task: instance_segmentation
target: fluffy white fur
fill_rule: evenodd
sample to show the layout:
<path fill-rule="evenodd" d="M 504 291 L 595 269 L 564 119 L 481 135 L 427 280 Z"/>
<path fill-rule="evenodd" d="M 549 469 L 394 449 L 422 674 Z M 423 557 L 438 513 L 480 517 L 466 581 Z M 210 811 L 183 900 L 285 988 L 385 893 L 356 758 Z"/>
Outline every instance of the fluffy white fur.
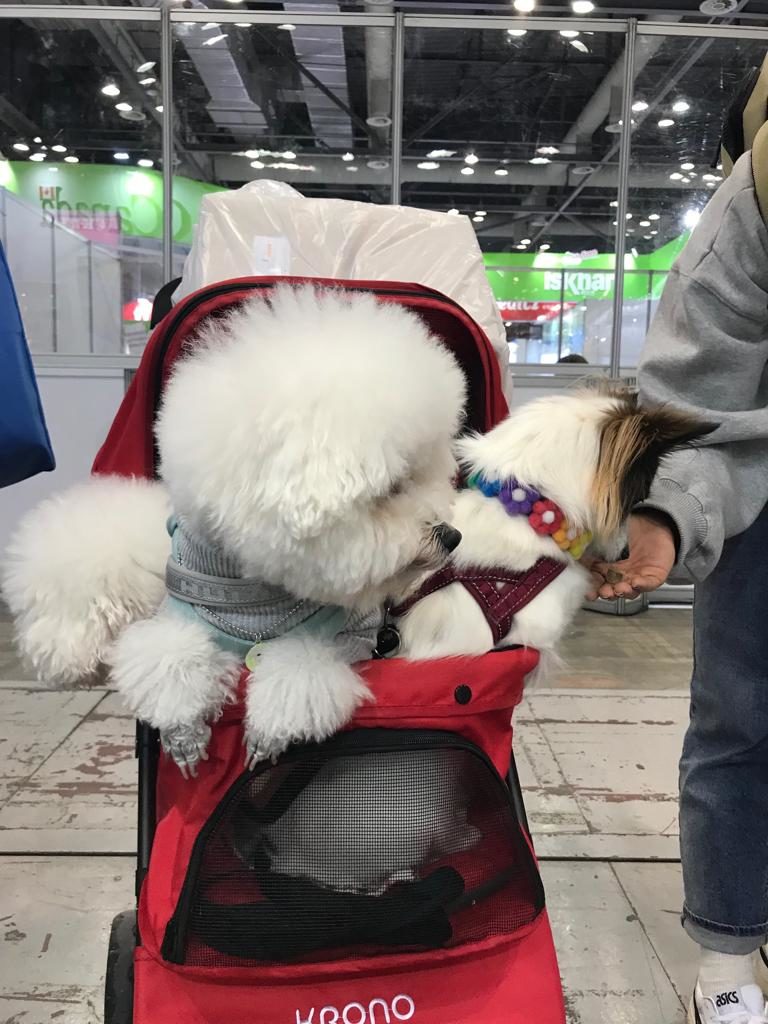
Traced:
<path fill-rule="evenodd" d="M 359 704 L 372 697 L 360 676 L 342 659 L 334 645 L 308 636 L 289 636 L 265 644 L 255 669 L 250 676 L 247 691 L 245 729 L 255 759 L 260 760 L 276 756 L 294 742 L 306 742 L 328 737 L 351 718 Z"/>
<path fill-rule="evenodd" d="M 593 531 L 596 546 L 605 556 L 617 556 L 623 545 L 621 529 L 610 534 L 603 527 L 604 514 L 596 507 L 595 480 L 600 461 L 602 433 L 607 418 L 623 414 L 622 398 L 599 392 L 579 391 L 543 398 L 521 407 L 486 435 L 465 438 L 458 443 L 459 458 L 471 473 L 480 472 L 490 479 L 516 479 L 540 491 L 560 506 L 572 526 Z M 525 570 L 545 556 L 565 562 L 567 568 L 515 616 L 511 629 L 498 646 L 517 644 L 538 649 L 542 655 L 540 676 L 557 663 L 556 647 L 584 599 L 588 583 L 588 572 L 549 537 L 537 535 L 525 517 L 509 516 L 499 500 L 472 489 L 458 492 L 451 521 L 462 533 L 462 541 L 452 558 L 459 567 L 474 566 Z M 422 599 L 399 622 L 402 655 L 415 659 L 484 653 L 494 648 L 491 631 L 477 603 L 458 582 Z M 626 416 L 636 415 L 627 405 Z"/>
<path fill-rule="evenodd" d="M 448 440 L 457 432 L 464 400 L 464 381 L 451 355 L 429 335 L 421 321 L 400 307 L 380 304 L 371 296 L 286 288 L 277 292 L 270 306 L 255 298 L 226 320 L 207 327 L 193 355 L 179 365 L 167 388 L 157 429 L 163 476 L 171 492 L 174 508 L 186 515 L 196 529 L 239 559 L 244 575 L 258 577 L 306 598 L 350 607 L 376 604 L 430 549 L 427 527 L 443 519 L 452 500 L 453 455 Z"/>
<path fill-rule="evenodd" d="M 22 519 L 3 558 L 2 591 L 14 617 L 19 649 L 43 680 L 69 685 L 93 675 L 103 662 L 114 639 L 130 622 L 152 614 L 164 597 L 164 569 L 170 547 L 165 525 L 170 508 L 167 490 L 159 483 L 119 477 L 96 477 L 40 504 Z"/>
<path fill-rule="evenodd" d="M 288 288 L 277 291 L 269 305 L 257 297 L 226 318 L 210 324 L 175 369 L 164 396 L 156 431 L 163 475 L 175 512 L 192 532 L 236 562 L 241 575 L 276 584 L 298 597 L 355 609 L 370 608 L 446 558 L 432 531 L 450 510 L 455 463 L 451 448 L 463 408 L 464 380 L 451 356 L 428 332 L 419 319 L 396 306 L 378 304 L 371 296 Z M 230 691 L 234 675 L 233 658 L 220 652 L 204 627 L 177 619 L 164 608 L 150 622 L 135 624 L 115 646 L 111 675 L 134 713 L 174 738 L 165 744 L 183 767 L 190 767 L 204 745 L 205 727 Z M 267 642 L 249 681 L 245 730 L 249 756 L 276 756 L 294 740 L 322 740 L 345 724 L 368 691 L 344 658 L 341 646 L 290 636 Z"/>

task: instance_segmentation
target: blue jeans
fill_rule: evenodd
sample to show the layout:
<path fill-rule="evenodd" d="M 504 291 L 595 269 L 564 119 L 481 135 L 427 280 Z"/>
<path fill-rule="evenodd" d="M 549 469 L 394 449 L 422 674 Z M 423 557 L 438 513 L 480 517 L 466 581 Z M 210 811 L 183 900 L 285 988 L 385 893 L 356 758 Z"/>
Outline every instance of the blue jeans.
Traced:
<path fill-rule="evenodd" d="M 680 767 L 680 828 L 685 897 L 683 924 L 689 936 L 706 948 L 732 954 L 747 954 L 768 940 L 768 507 L 749 530 L 726 543 L 720 563 L 709 578 L 697 587 L 694 611 L 694 669 L 692 683 L 690 720 Z"/>

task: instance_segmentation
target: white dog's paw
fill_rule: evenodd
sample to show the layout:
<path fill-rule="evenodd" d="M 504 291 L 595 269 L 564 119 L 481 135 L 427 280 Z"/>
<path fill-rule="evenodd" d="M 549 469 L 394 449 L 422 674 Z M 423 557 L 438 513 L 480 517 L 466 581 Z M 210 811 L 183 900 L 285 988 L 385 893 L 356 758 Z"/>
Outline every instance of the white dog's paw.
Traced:
<path fill-rule="evenodd" d="M 276 758 L 295 742 L 321 742 L 347 724 L 360 704 L 371 697 L 370 691 L 349 664 L 341 660 L 333 645 L 306 636 L 282 638 L 266 642 L 248 681 L 245 722 L 246 764 L 252 767 L 259 761 Z"/>
<path fill-rule="evenodd" d="M 163 751 L 174 760 L 184 778 L 196 777 L 199 761 L 208 759 L 207 748 L 210 739 L 211 731 L 210 726 L 201 720 L 187 724 L 179 725 L 161 731 L 161 743 Z"/>
<path fill-rule="evenodd" d="M 233 700 L 242 665 L 236 654 L 220 649 L 207 625 L 166 603 L 153 618 L 133 624 L 122 634 L 110 652 L 111 677 L 129 709 L 137 717 L 158 729 L 167 736 L 176 737 L 175 743 L 183 753 L 192 755 L 200 746 L 201 724 L 216 717 L 227 700 Z"/>

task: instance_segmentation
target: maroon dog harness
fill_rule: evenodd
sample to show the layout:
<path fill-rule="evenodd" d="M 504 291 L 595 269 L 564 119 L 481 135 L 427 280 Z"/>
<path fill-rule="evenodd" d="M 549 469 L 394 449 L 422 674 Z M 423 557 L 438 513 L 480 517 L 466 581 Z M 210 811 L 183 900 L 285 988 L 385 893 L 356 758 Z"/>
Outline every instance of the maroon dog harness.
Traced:
<path fill-rule="evenodd" d="M 515 615 L 528 604 L 568 567 L 566 562 L 544 557 L 538 560 L 531 568 L 518 572 L 500 568 L 459 567 L 449 564 L 426 580 L 419 590 L 395 608 L 390 609 L 390 615 L 397 618 L 403 616 L 417 603 L 425 597 L 454 583 L 460 583 L 478 604 L 492 632 L 494 645 L 498 645 L 509 633 Z"/>

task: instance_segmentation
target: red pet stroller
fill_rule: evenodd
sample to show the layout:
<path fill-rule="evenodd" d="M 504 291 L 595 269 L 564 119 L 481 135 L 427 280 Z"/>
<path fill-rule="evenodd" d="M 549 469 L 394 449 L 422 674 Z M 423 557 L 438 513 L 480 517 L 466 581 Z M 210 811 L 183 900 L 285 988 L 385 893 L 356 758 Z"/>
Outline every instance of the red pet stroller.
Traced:
<path fill-rule="evenodd" d="M 529 650 L 509 649 L 479 657 L 412 664 L 396 658 L 370 661 L 362 670 L 377 701 L 362 708 L 348 729 L 326 742 L 292 748 L 277 761 L 242 770 L 242 709 L 231 705 L 214 728 L 208 757 L 195 780 L 184 781 L 175 765 L 158 752 L 157 736 L 145 726 L 138 727 L 139 788 L 138 911 L 121 914 L 114 920 L 107 963 L 105 1024 L 472 1024 L 564 1024 L 564 1010 L 556 959 L 512 754 L 512 714 L 538 656 Z M 278 279 L 248 278 L 209 286 L 183 300 L 159 321 L 93 471 L 150 477 L 157 471 L 152 426 L 168 372 L 203 320 L 220 315 L 260 290 L 267 298 Z M 321 285 L 374 292 L 381 302 L 396 302 L 416 311 L 454 353 L 469 381 L 468 427 L 485 432 L 507 413 L 496 360 L 486 336 L 462 309 L 443 296 L 415 285 L 356 282 L 315 282 Z M 411 844 L 420 854 L 408 872 L 392 872 L 384 886 L 331 885 L 319 875 L 286 872 L 274 850 L 280 833 L 340 865 L 354 862 L 356 877 L 373 857 L 382 878 L 393 842 Z M 334 802 L 332 826 L 319 794 L 338 766 L 345 766 L 343 799 Z"/>

